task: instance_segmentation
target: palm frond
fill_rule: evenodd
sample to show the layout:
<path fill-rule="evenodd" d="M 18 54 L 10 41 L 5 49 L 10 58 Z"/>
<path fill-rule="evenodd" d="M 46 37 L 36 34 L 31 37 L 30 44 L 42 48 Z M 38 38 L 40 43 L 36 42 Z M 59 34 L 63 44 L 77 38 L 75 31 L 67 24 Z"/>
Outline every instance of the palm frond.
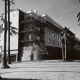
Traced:
<path fill-rule="evenodd" d="M 13 34 L 14 33 L 10 32 L 10 35 L 13 36 Z"/>
<path fill-rule="evenodd" d="M 77 25 L 80 26 L 80 23 Z"/>
<path fill-rule="evenodd" d="M 78 23 L 80 20 L 80 16 L 78 19 Z"/>
<path fill-rule="evenodd" d="M 10 33 L 14 34 L 12 35 L 17 35 L 18 33 L 16 30 L 12 29 L 10 29 Z"/>
<path fill-rule="evenodd" d="M 77 15 L 78 18 L 80 15 L 80 11 Z"/>
<path fill-rule="evenodd" d="M 16 28 L 11 26 L 10 29 L 10 34 L 11 36 L 16 35 L 18 34 L 17 30 L 19 29 Z M 4 30 L 6 28 L 3 28 L 3 32 Z M 8 32 L 8 28 L 7 26 L 7 30 Z"/>
<path fill-rule="evenodd" d="M 11 26 L 12 29 L 19 30 L 15 27 Z"/>

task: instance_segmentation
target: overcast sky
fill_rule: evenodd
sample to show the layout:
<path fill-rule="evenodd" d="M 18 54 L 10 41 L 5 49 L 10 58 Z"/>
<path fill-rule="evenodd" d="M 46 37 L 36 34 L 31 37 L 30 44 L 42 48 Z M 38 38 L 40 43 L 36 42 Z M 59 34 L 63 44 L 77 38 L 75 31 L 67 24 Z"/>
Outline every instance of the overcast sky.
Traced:
<path fill-rule="evenodd" d="M 80 38 L 80 27 L 78 27 L 77 17 L 76 17 L 78 12 L 80 11 L 80 5 L 79 0 L 14 0 L 15 4 L 16 5 L 11 5 L 11 9 L 20 9 L 25 12 L 32 10 L 37 10 L 38 14 L 47 14 L 48 15 L 58 23 L 64 27 L 66 26 L 70 28 L 71 31 L 75 33 L 78 38 Z M 0 16 L 4 11 L 4 2 L 1 0 L 0 1 Z"/>

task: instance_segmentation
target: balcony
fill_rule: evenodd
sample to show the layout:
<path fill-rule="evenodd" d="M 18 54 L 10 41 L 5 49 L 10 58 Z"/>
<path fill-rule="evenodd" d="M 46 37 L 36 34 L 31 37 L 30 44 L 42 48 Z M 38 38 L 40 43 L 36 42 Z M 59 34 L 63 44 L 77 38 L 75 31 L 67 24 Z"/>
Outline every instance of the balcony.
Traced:
<path fill-rule="evenodd" d="M 40 41 L 40 37 L 31 37 L 31 36 L 27 38 L 25 36 L 24 38 L 19 41 L 21 42 L 31 42 L 36 41 Z"/>
<path fill-rule="evenodd" d="M 29 24 L 30 23 L 39 25 L 37 24 L 39 24 L 40 26 L 41 22 L 37 20 L 24 20 L 20 23 L 25 24 Z"/>
<path fill-rule="evenodd" d="M 30 33 L 34 34 L 43 35 L 43 32 L 42 31 L 34 30 L 24 30 L 20 31 L 20 33 L 25 34 Z"/>

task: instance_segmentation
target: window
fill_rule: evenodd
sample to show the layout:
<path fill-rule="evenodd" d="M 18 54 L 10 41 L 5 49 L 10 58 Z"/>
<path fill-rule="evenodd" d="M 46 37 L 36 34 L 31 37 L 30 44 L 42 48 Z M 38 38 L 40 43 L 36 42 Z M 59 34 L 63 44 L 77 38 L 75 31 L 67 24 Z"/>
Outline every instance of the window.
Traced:
<path fill-rule="evenodd" d="M 40 28 L 35 26 L 35 31 L 40 31 Z"/>
<path fill-rule="evenodd" d="M 25 35 L 24 38 L 24 40 L 29 40 L 29 35 Z"/>
<path fill-rule="evenodd" d="M 50 36 L 50 30 L 47 30 L 47 32 Z"/>
<path fill-rule="evenodd" d="M 55 44 L 55 39 L 53 42 L 54 46 Z"/>
<path fill-rule="evenodd" d="M 29 40 L 31 40 L 31 35 L 29 35 Z"/>
<path fill-rule="evenodd" d="M 47 38 L 48 43 L 50 43 L 50 38 Z"/>
<path fill-rule="evenodd" d="M 57 41 L 56 40 L 56 45 L 59 46 L 59 42 Z"/>
<path fill-rule="evenodd" d="M 52 39 L 52 44 L 55 45 L 55 40 Z"/>
<path fill-rule="evenodd" d="M 27 20 L 30 20 L 30 17 L 27 17 Z"/>
<path fill-rule="evenodd" d="M 34 20 L 34 17 L 32 17 L 32 20 Z"/>
<path fill-rule="evenodd" d="M 26 31 L 31 30 L 31 27 L 29 26 L 25 26 L 25 30 L 28 30 Z"/>
<path fill-rule="evenodd" d="M 59 38 L 58 34 L 57 33 L 56 37 Z"/>
<path fill-rule="evenodd" d="M 38 42 L 40 39 L 40 37 L 37 37 Z"/>
<path fill-rule="evenodd" d="M 35 28 L 34 25 L 33 27 L 32 25 L 31 28 L 34 32 Z"/>
<path fill-rule="evenodd" d="M 52 35 L 54 38 L 55 35 L 52 31 Z"/>

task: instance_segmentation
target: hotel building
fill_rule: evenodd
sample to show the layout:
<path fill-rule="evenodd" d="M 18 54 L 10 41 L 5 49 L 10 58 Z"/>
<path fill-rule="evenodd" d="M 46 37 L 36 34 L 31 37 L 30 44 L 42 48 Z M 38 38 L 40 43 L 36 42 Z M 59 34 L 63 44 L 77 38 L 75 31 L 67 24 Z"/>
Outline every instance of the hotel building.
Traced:
<path fill-rule="evenodd" d="M 69 41 L 67 41 L 67 54 L 68 52 L 67 56 L 71 56 L 66 58 L 70 59 L 74 59 L 72 52 L 72 50 L 73 50 L 75 46 L 75 42 L 77 42 L 77 40 L 75 40 L 75 34 L 73 33 L 68 29 L 66 27 L 64 28 L 55 21 L 48 16 L 47 14 L 39 15 L 36 10 L 25 12 L 22 11 L 18 9 L 16 10 L 12 10 L 10 13 L 10 19 L 12 23 L 11 26 L 13 26 L 17 28 L 18 30 L 18 35 L 11 36 L 11 40 L 10 45 L 11 43 L 11 49 L 10 54 L 11 52 L 12 61 L 15 61 L 16 58 L 16 61 L 22 61 L 35 60 L 39 60 L 39 55 L 38 53 L 34 53 L 33 56 L 32 60 L 31 57 L 33 47 L 33 43 L 39 43 L 41 42 L 45 44 L 43 45 L 45 45 L 48 52 L 48 54 L 44 54 L 42 57 L 44 58 L 42 59 L 62 59 L 62 45 L 60 39 L 62 36 L 61 37 L 61 32 L 62 32 L 66 31 L 67 33 L 67 37 Z M 78 42 L 80 43 L 79 39 Z M 78 45 L 80 46 L 79 43 Z M 73 40 L 73 44 L 72 42 Z"/>

